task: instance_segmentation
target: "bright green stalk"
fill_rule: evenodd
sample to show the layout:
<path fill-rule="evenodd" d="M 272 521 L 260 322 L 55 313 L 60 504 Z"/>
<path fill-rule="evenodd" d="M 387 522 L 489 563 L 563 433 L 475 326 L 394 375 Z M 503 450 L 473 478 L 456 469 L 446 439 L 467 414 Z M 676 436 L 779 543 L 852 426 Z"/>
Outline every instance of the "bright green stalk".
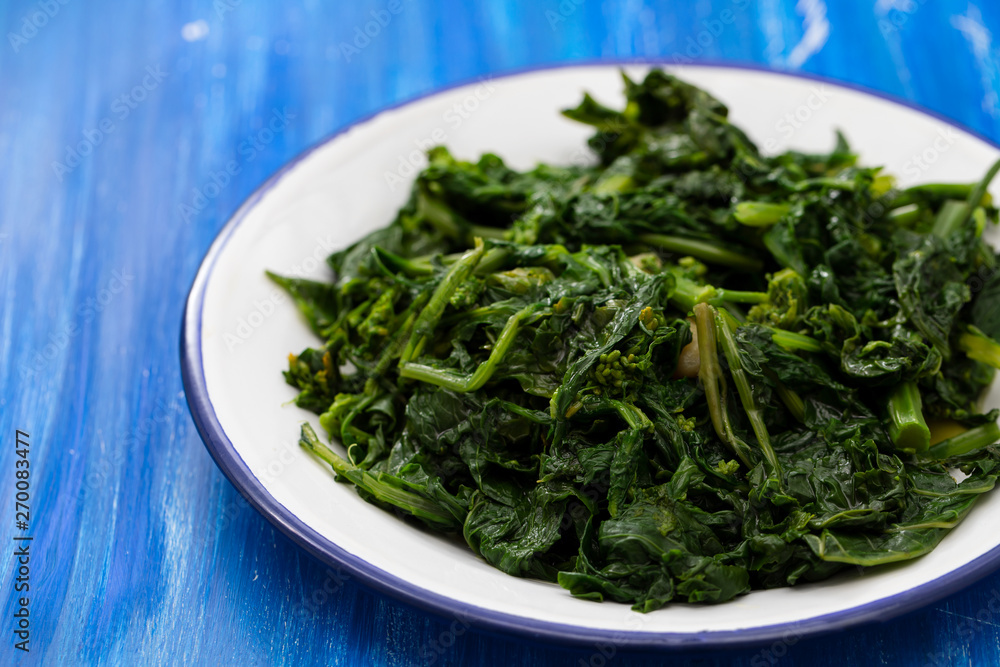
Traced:
<path fill-rule="evenodd" d="M 350 328 L 357 328 L 360 323 L 366 318 L 368 312 L 374 301 L 374 299 L 368 299 L 357 306 L 346 314 L 344 321 Z"/>
<path fill-rule="evenodd" d="M 319 440 L 315 432 L 308 423 L 303 423 L 299 442 L 302 447 L 308 450 L 331 466 L 333 470 L 381 501 L 399 508 L 424 520 L 450 528 L 460 526 L 461 522 L 453 515 L 442 510 L 439 505 L 400 486 L 406 483 L 386 474 L 369 472 L 353 465 L 339 456 Z"/>
<path fill-rule="evenodd" d="M 667 269 L 675 280 L 675 286 L 670 298 L 671 302 L 680 310 L 685 313 L 691 312 L 697 303 L 705 303 L 715 298 L 718 293 L 715 287 L 708 285 L 701 285 L 686 277 L 679 271 Z"/>
<path fill-rule="evenodd" d="M 902 191 L 891 203 L 892 208 L 911 204 L 921 200 L 928 200 L 938 201 L 951 199 L 966 200 L 974 190 L 976 183 L 929 183 L 910 187 Z"/>
<path fill-rule="evenodd" d="M 462 230 L 465 223 L 453 210 L 438 199 L 426 192 L 424 187 L 419 187 L 417 194 L 417 214 L 445 235 L 452 239 L 461 240 L 463 235 Z"/>
<path fill-rule="evenodd" d="M 320 418 L 320 424 L 333 436 L 335 431 L 339 434 L 341 444 L 347 449 L 348 459 L 353 465 L 360 465 L 356 455 L 356 448 L 361 439 L 359 435 L 363 436 L 366 442 L 370 437 L 352 426 L 353 420 L 376 400 L 375 385 L 372 385 L 372 391 L 361 394 L 338 394 L 333 403 Z"/>
<path fill-rule="evenodd" d="M 788 350 L 800 350 L 810 352 L 823 352 L 823 345 L 818 341 L 808 336 L 784 330 L 771 327 L 766 327 L 772 332 L 772 340 L 778 345 Z"/>
<path fill-rule="evenodd" d="M 506 229 L 494 227 L 472 224 L 470 227 L 469 235 L 475 238 L 480 238 L 494 240 L 504 240 L 506 237 Z"/>
<path fill-rule="evenodd" d="M 763 202 L 751 202 L 739 202 L 734 209 L 733 215 L 736 220 L 745 225 L 755 227 L 763 227 L 770 226 L 780 221 L 791 209 L 791 204 L 779 204 Z"/>
<path fill-rule="evenodd" d="M 616 193 L 625 191 L 633 186 L 633 179 L 628 174 L 622 173 L 603 176 L 595 183 L 592 189 L 593 193 Z"/>
<path fill-rule="evenodd" d="M 400 368 L 421 352 L 426 337 L 433 331 L 449 301 L 452 294 L 462 282 L 468 278 L 484 254 L 484 246 L 482 240 L 477 238 L 475 242 L 475 247 L 466 252 L 461 259 L 450 268 L 436 288 L 427 305 L 416 319 L 409 341 L 404 349 L 399 362 Z"/>
<path fill-rule="evenodd" d="M 634 405 L 630 403 L 614 399 L 610 402 L 615 408 L 626 422 L 630 428 L 642 430 L 651 430 L 655 424 L 646 416 L 644 412 Z"/>
<path fill-rule="evenodd" d="M 381 264 L 394 273 L 401 273 L 409 277 L 415 278 L 433 275 L 434 271 L 434 266 L 428 259 L 422 258 L 405 258 L 395 254 L 383 248 L 377 246 L 372 249 L 372 253 L 376 255 Z"/>
<path fill-rule="evenodd" d="M 427 292 L 423 292 L 417 296 L 412 304 L 402 313 L 403 319 L 402 326 L 393 333 L 388 343 L 381 352 L 372 377 L 369 381 L 381 376 L 388 370 L 394 360 L 402 355 L 404 348 L 411 336 L 414 325 L 428 298 Z"/>
<path fill-rule="evenodd" d="M 741 326 L 741 322 L 734 316 L 726 310 L 722 309 L 717 309 L 716 316 L 724 320 L 730 329 L 735 330 Z"/>
<path fill-rule="evenodd" d="M 916 185 L 899 192 L 886 207 L 892 209 L 922 202 L 937 202 L 949 200 L 962 200 L 977 206 L 990 206 L 993 199 L 983 190 L 978 197 L 973 197 L 982 181 L 978 183 L 932 183 Z"/>
<path fill-rule="evenodd" d="M 932 195 L 939 199 L 956 199 L 965 200 L 969 198 L 975 189 L 976 183 L 935 183 L 930 184 L 922 184 L 909 188 L 904 192 L 925 195 Z"/>
<path fill-rule="evenodd" d="M 959 227 L 963 226 L 973 214 L 974 211 L 981 206 L 991 204 L 991 198 L 988 192 L 989 185 L 1000 170 L 1000 160 L 997 160 L 991 167 L 969 195 L 966 202 L 968 208 L 965 219 Z"/>
<path fill-rule="evenodd" d="M 509 318 L 499 336 L 487 360 L 481 363 L 476 370 L 469 374 L 460 374 L 450 370 L 412 362 L 401 364 L 399 376 L 436 385 L 458 392 L 469 392 L 478 390 L 489 380 L 516 337 L 521 323 L 526 318 L 538 312 L 540 307 L 532 305 L 517 312 Z"/>
<path fill-rule="evenodd" d="M 776 390 L 780 398 L 794 418 L 802 424 L 805 420 L 805 407 L 803 399 L 794 391 L 790 389 L 778 379 L 776 374 L 768 369 L 763 369 L 767 375 L 775 384 Z"/>
<path fill-rule="evenodd" d="M 891 211 L 887 214 L 887 218 L 897 226 L 902 227 L 910 227 L 923 217 L 924 209 L 914 204 L 910 204 L 897 208 Z"/>
<path fill-rule="evenodd" d="M 858 187 L 856 181 L 841 178 L 825 176 L 823 177 L 811 178 L 796 183 L 793 187 L 794 191 L 801 192 L 817 188 L 832 188 L 847 191 L 856 191 Z"/>
<path fill-rule="evenodd" d="M 981 239 L 981 232 L 980 234 L 980 241 L 978 247 L 977 256 L 974 261 L 981 267 L 984 266 L 989 269 L 996 269 L 996 260 L 993 248 Z M 983 211 L 983 209 L 978 210 Z"/>
<path fill-rule="evenodd" d="M 940 442 L 927 450 L 925 457 L 941 460 L 963 455 L 994 444 L 1000 441 L 1000 426 L 996 423 L 989 423 L 984 425 L 971 429 L 959 435 Z"/>
<path fill-rule="evenodd" d="M 728 361 L 731 373 L 743 406 L 765 458 L 770 465 L 774 474 L 780 479 L 781 475 L 781 466 L 773 449 L 764 419 L 762 410 L 753 394 L 748 375 L 743 367 L 738 348 L 733 332 L 733 328 L 724 313 L 714 312 L 715 328 L 723 351 Z"/>
<path fill-rule="evenodd" d="M 740 325 L 746 321 L 747 317 L 746 313 L 741 310 L 740 307 L 733 303 L 728 302 L 724 302 L 720 305 L 730 317 L 731 317 Z"/>
<path fill-rule="evenodd" d="M 703 261 L 749 272 L 756 272 L 763 270 L 763 262 L 704 241 L 680 237 L 657 234 L 643 234 L 638 237 L 639 242 L 679 254 L 689 255 Z"/>
<path fill-rule="evenodd" d="M 675 287 L 670 299 L 678 309 L 686 313 L 692 311 L 696 303 L 709 303 L 713 305 L 722 305 L 726 303 L 747 303 L 754 304 L 766 302 L 768 298 L 767 293 L 722 289 L 709 285 L 700 284 L 685 276 L 683 272 L 675 267 L 666 269 L 675 279 Z"/>
<path fill-rule="evenodd" d="M 695 314 L 700 362 L 699 378 L 702 383 L 714 428 L 719 438 L 731 447 L 738 457 L 748 469 L 752 468 L 750 447 L 734 433 L 727 413 L 726 400 L 726 382 L 718 359 L 716 330 L 712 307 L 704 303 L 698 303 L 693 308 Z"/>
<path fill-rule="evenodd" d="M 969 192 L 964 201 L 949 200 L 944 203 L 935 221 L 933 233 L 942 238 L 946 238 L 956 231 L 963 228 L 981 205 L 990 203 L 990 198 L 988 194 L 988 187 L 1000 169 L 1000 160 L 994 163 L 981 180 Z"/>
<path fill-rule="evenodd" d="M 1000 344 L 984 334 L 981 330 L 973 326 L 968 326 L 958 339 L 958 347 L 967 354 L 968 358 L 988 364 L 1000 370 Z"/>
<path fill-rule="evenodd" d="M 952 234 L 960 229 L 969 217 L 969 206 L 965 201 L 953 200 L 946 200 L 937 214 L 931 233 L 943 239 L 947 238 Z"/>
<path fill-rule="evenodd" d="M 766 303 L 768 300 L 768 294 L 763 292 L 740 291 L 721 288 L 717 290 L 717 298 L 719 302 L 754 304 Z"/>
<path fill-rule="evenodd" d="M 474 275 L 485 275 L 497 271 L 502 267 L 509 257 L 512 251 L 508 248 L 502 247 L 493 247 L 486 251 L 474 269 Z"/>
<path fill-rule="evenodd" d="M 889 435 L 895 446 L 900 449 L 918 452 L 923 452 L 928 448 L 930 440 L 930 431 L 923 416 L 921 394 L 915 381 L 903 383 L 896 387 L 889 399 L 888 410 L 890 419 L 889 428 Z"/>
<path fill-rule="evenodd" d="M 377 254 L 381 262 L 389 269 L 397 273 L 402 273 L 410 277 L 422 277 L 433 275 L 438 268 L 432 260 L 439 255 L 428 255 L 410 258 L 405 258 L 390 252 L 380 247 L 376 247 L 372 250 Z M 498 270 L 510 256 L 511 251 L 508 247 L 492 247 L 487 250 L 474 270 L 475 275 L 484 275 Z M 452 266 L 463 257 L 465 253 L 455 253 L 447 255 L 439 256 L 441 265 L 447 267 Z M 561 249 L 566 252 L 561 246 L 553 246 Z"/>

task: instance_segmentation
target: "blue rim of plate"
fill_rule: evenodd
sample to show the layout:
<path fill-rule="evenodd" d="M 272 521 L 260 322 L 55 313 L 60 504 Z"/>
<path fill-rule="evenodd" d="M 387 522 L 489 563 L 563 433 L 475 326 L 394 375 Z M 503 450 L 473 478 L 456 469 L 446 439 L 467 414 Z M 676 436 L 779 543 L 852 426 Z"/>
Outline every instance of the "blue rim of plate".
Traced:
<path fill-rule="evenodd" d="M 182 321 L 180 347 L 183 386 L 196 427 L 215 463 L 246 500 L 278 529 L 318 559 L 343 567 L 371 588 L 444 618 L 458 618 L 484 630 L 560 644 L 583 645 L 611 644 L 619 649 L 710 649 L 743 647 L 822 634 L 877 620 L 884 621 L 932 603 L 967 586 L 1000 568 L 1000 547 L 996 547 L 962 567 L 905 592 L 853 608 L 799 621 L 745 629 L 688 633 L 668 633 L 594 629 L 588 627 L 531 619 L 469 604 L 427 590 L 377 568 L 325 538 L 274 499 L 245 464 L 219 422 L 207 390 L 201 350 L 203 300 L 217 259 L 245 217 L 265 194 L 312 152 L 381 114 L 480 80 L 468 79 L 426 92 L 417 97 L 383 108 L 344 127 L 301 152 L 255 190 L 222 228 L 201 264 L 187 298 Z M 598 66 L 619 67 L 633 65 L 747 70 L 824 83 L 871 96 L 916 111 L 956 128 L 999 150 L 998 143 L 947 117 L 903 99 L 862 86 L 804 72 L 788 72 L 748 63 L 711 62 L 683 63 L 667 59 L 598 59 L 544 64 L 493 74 L 493 78 L 507 78 L 536 72 L 575 67 Z"/>

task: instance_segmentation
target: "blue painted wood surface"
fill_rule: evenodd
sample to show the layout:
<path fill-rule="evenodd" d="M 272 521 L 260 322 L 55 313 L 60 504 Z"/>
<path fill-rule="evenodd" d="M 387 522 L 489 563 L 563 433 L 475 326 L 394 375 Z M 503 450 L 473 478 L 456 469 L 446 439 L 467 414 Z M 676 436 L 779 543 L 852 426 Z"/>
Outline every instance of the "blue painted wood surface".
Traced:
<path fill-rule="evenodd" d="M 405 0 L 253 2 L 238 0 L 115 2 L 107 0 L 0 1 L 0 508 L 0 562 L 4 605 L 0 664 L 439 664 L 572 665 L 689 663 L 698 665 L 993 664 L 1000 662 L 1000 574 L 900 619 L 821 637 L 721 653 L 624 654 L 611 648 L 562 648 L 484 634 L 410 608 L 350 581 L 340 582 L 245 504 L 207 455 L 185 406 L 178 363 L 178 330 L 186 291 L 210 242 L 239 203 L 274 170 L 312 143 L 363 116 L 450 83 L 537 64 L 601 58 L 644 57 L 750 62 L 832 76 L 912 100 L 1000 140 L 1000 6 L 986 0 L 758 0 L 519 0 L 438 4 Z M 14 429 L 31 433 L 31 653 L 14 651 Z M 274 113 L 287 113 L 289 124 L 266 142 L 259 131 Z M 221 176 L 231 159 L 241 167 L 237 178 Z"/>

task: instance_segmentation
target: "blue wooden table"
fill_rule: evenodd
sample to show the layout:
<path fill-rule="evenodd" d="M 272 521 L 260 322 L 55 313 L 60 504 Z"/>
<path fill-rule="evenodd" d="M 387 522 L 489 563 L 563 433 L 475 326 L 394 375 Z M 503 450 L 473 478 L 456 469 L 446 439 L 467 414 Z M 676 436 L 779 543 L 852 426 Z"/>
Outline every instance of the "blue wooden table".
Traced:
<path fill-rule="evenodd" d="M 0 531 L 3 613 L 0 664 L 465 664 L 544 665 L 659 664 L 667 660 L 693 664 L 997 664 L 1000 660 L 1000 574 L 905 617 L 828 636 L 722 653 L 605 656 L 593 649 L 552 647 L 460 628 L 344 579 L 292 544 L 244 502 L 207 455 L 185 405 L 179 371 L 178 335 L 185 294 L 213 237 L 243 199 L 274 170 L 314 142 L 379 109 L 458 81 L 546 63 L 629 57 L 749 62 L 822 74 L 910 99 L 996 140 L 1000 138 L 1000 7 L 991 0 L 672 0 L 517 0 L 436 4 L 406 0 L 252 2 L 240 0 L 113 2 L 109 0 L 0 1 Z M 14 553 L 30 535 L 30 654 L 15 649 L 21 563 Z M 27 531 L 16 528 L 16 509 L 18 449 L 27 450 L 30 516 Z M 277 114 L 284 119 L 277 132 L 262 132 Z M 226 175 L 231 160 L 239 166 L 238 176 Z"/>

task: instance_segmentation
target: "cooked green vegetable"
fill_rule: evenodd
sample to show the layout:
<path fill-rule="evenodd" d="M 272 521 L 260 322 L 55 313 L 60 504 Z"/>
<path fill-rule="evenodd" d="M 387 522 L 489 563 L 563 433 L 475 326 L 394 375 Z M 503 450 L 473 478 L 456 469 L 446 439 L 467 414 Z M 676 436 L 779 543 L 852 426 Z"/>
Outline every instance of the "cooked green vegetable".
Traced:
<path fill-rule="evenodd" d="M 1000 456 L 997 413 L 981 414 L 977 403 L 1000 361 L 1000 288 L 996 257 L 981 235 L 998 216 L 986 188 L 996 168 L 979 184 L 930 184 L 897 191 L 879 169 L 859 166 L 842 136 L 831 154 L 762 156 L 745 134 L 727 121 L 727 108 L 703 91 L 654 69 L 641 83 L 625 79 L 625 110 L 608 109 L 589 97 L 565 116 L 595 126 L 596 165 L 511 170 L 494 154 L 467 163 L 436 147 L 394 223 L 328 258 L 336 278 L 331 284 L 271 276 L 292 294 L 322 344 L 290 357 L 286 380 L 301 391 L 296 403 L 317 413 L 324 432 L 347 451 L 338 456 L 305 423 L 300 441 L 369 501 L 435 529 L 459 533 L 484 560 L 509 574 L 554 581 L 582 598 L 629 602 L 642 612 L 674 601 L 721 602 L 752 590 L 825 579 L 846 566 L 873 566 L 917 557 L 930 551 L 996 481 Z M 954 436 L 941 441 L 940 423 Z"/>

